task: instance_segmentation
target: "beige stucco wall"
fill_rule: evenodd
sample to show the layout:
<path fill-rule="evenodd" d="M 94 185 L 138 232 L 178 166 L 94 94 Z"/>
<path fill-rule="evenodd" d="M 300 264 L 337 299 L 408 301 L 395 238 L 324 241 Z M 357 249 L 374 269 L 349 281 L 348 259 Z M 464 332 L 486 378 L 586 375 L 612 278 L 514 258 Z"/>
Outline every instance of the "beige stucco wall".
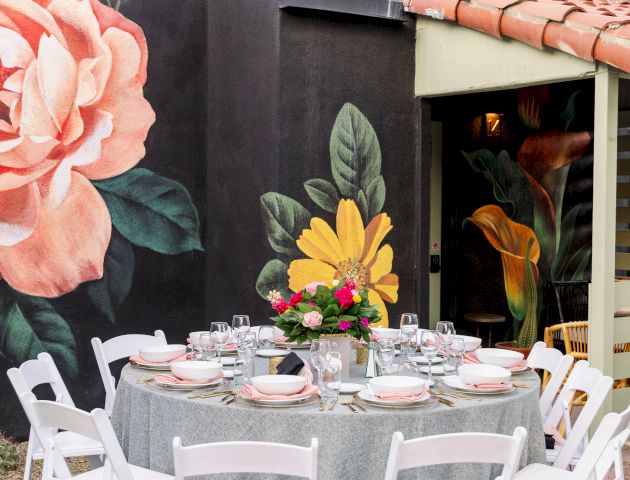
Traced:
<path fill-rule="evenodd" d="M 442 21 L 419 16 L 417 19 L 415 95 L 425 97 L 510 88 L 530 84 L 555 82 L 593 76 L 596 71 L 596 65 L 556 50 L 541 51 L 517 41 L 507 39 L 499 40 L 471 29 L 446 21 Z"/>

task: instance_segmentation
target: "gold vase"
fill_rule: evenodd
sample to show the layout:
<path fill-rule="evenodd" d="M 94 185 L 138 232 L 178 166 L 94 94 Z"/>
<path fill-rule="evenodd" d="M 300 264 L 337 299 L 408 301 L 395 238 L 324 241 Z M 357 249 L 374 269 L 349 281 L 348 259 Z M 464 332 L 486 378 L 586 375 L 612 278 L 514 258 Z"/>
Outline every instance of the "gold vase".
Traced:
<path fill-rule="evenodd" d="M 277 366 L 282 362 L 285 357 L 283 356 L 280 356 L 276 357 L 271 357 L 269 358 L 269 362 L 268 371 L 269 375 L 273 375 L 277 374 Z"/>
<path fill-rule="evenodd" d="M 344 381 L 349 381 L 350 363 L 351 341 L 352 337 L 347 334 L 321 334 L 319 339 L 330 341 L 336 343 L 333 346 L 332 351 L 336 351 L 340 353 L 340 358 L 342 363 L 341 380 Z"/>
<path fill-rule="evenodd" d="M 359 365 L 367 365 L 368 361 L 368 356 L 369 354 L 367 346 L 363 344 L 361 344 L 356 347 L 356 364 Z"/>

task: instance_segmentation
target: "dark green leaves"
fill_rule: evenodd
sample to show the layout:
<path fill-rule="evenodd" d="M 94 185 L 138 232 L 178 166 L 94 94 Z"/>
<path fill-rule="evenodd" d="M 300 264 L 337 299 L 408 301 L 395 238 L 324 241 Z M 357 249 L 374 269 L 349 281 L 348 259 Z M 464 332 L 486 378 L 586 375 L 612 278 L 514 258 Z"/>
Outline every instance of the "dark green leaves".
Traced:
<path fill-rule="evenodd" d="M 332 213 L 336 213 L 337 207 L 340 200 L 337 190 L 333 184 L 326 180 L 320 179 L 312 179 L 305 182 L 304 183 L 305 190 L 314 203 L 324 210 Z"/>
<path fill-rule="evenodd" d="M 58 314 L 47 300 L 41 298 L 24 295 L 13 290 L 5 284 L 1 282 L 0 287 L 0 354 L 8 358 L 17 365 L 27 360 L 35 358 L 40 353 L 46 351 L 50 353 L 61 370 L 70 377 L 75 377 L 78 373 L 78 366 L 75 340 L 69 326 L 63 318 Z"/>
<path fill-rule="evenodd" d="M 365 194 L 367 201 L 368 218 L 372 218 L 382 210 L 384 204 L 386 192 L 385 182 L 381 174 L 369 183 L 366 189 Z"/>
<path fill-rule="evenodd" d="M 273 250 L 290 258 L 301 255 L 296 245 L 296 241 L 303 229 L 308 228 L 311 215 L 303 206 L 296 201 L 288 197 L 275 192 L 268 192 L 260 197 L 263 219 L 268 240 Z"/>
<path fill-rule="evenodd" d="M 267 262 L 259 274 L 256 284 L 256 289 L 258 293 L 262 298 L 266 299 L 268 294 L 272 290 L 276 290 L 280 292 L 285 299 L 289 298 L 290 294 L 287 287 L 288 283 L 288 276 L 287 272 L 288 266 L 283 262 L 277 259 L 274 259 Z"/>
<path fill-rule="evenodd" d="M 87 292 L 96 308 L 107 317 L 110 322 L 115 323 L 115 312 L 127 296 L 132 285 L 135 260 L 132 245 L 113 228 L 112 235 L 105 258 L 103 278 L 86 283 Z"/>
<path fill-rule="evenodd" d="M 198 215 L 187 189 L 179 183 L 156 174 L 146 169 L 135 168 L 122 175 L 107 180 L 93 181 L 94 185 L 98 188 L 108 207 L 114 225 L 123 236 L 133 244 L 151 249 L 159 253 L 168 254 L 176 254 L 193 250 L 203 250 L 200 241 Z"/>

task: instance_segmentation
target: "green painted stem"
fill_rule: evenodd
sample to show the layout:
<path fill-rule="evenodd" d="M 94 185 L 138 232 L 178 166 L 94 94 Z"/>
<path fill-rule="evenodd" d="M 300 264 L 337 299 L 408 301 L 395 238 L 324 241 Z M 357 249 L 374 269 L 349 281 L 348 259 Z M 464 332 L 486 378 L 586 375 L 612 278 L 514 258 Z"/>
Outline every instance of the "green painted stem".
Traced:
<path fill-rule="evenodd" d="M 525 280 L 527 288 L 527 297 L 528 301 L 526 314 L 516 342 L 516 346 L 522 348 L 527 348 L 532 346 L 537 340 L 537 287 L 530 259 L 531 251 L 534 241 L 532 237 L 528 243 L 525 258 Z"/>

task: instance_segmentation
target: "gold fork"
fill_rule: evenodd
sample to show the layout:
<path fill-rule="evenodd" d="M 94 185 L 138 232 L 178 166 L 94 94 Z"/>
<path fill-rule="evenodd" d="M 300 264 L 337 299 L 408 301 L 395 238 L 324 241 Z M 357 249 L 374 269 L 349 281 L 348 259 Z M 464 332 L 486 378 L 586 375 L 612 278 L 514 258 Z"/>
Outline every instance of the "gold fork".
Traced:
<path fill-rule="evenodd" d="M 231 391 L 229 390 L 223 390 L 221 391 L 217 391 L 209 393 L 201 394 L 197 394 L 188 396 L 187 398 L 192 399 L 198 398 L 200 399 L 207 398 L 224 395 L 231 393 Z"/>
<path fill-rule="evenodd" d="M 349 409 L 354 413 L 359 413 L 359 411 L 352 405 L 354 405 L 352 397 L 350 397 L 345 395 L 341 395 L 337 398 L 340 404 L 348 406 Z"/>
<path fill-rule="evenodd" d="M 224 405 L 228 405 L 233 402 L 237 398 L 240 393 L 240 391 L 235 389 L 230 392 L 221 399 L 221 401 Z"/>

